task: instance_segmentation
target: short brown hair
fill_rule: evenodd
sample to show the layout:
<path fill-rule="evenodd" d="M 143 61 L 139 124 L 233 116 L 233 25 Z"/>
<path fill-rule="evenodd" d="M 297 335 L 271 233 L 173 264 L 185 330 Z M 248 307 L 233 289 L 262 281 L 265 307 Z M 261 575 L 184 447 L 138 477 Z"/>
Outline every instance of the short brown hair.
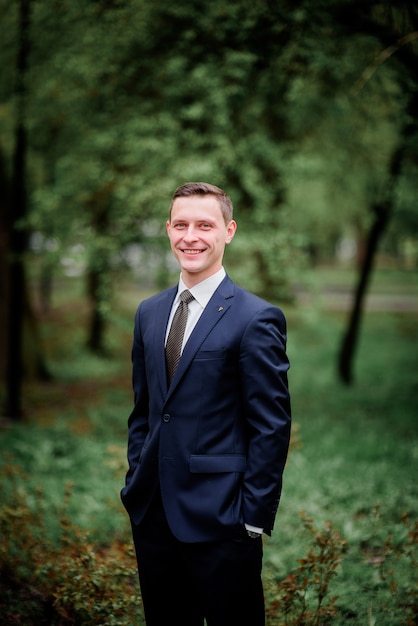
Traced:
<path fill-rule="evenodd" d="M 233 212 L 233 207 L 232 202 L 228 195 L 223 190 L 216 186 L 205 182 L 190 182 L 184 184 L 177 188 L 173 195 L 170 206 L 169 213 L 171 218 L 171 212 L 175 199 L 182 197 L 195 196 L 213 196 L 218 200 L 225 223 L 228 224 L 232 220 Z"/>

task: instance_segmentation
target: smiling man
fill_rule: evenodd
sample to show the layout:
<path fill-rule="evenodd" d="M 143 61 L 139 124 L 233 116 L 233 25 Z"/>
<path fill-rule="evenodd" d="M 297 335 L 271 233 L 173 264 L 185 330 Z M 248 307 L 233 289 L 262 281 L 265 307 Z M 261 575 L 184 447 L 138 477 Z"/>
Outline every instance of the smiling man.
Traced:
<path fill-rule="evenodd" d="M 121 496 L 130 517 L 138 564 L 139 578 L 147 626 L 158 626 L 179 622 L 183 626 L 208 626 L 261 626 L 265 624 L 262 580 L 262 533 L 271 534 L 279 502 L 290 436 L 290 401 L 287 379 L 289 364 L 286 354 L 286 322 L 281 310 L 234 284 L 224 271 L 223 260 L 225 246 L 231 242 L 236 232 L 232 203 L 224 191 L 207 183 L 188 183 L 178 188 L 174 194 L 166 227 L 172 251 L 181 268 L 179 284 L 142 302 L 136 312 L 132 353 L 134 406 L 129 419 L 128 457 L 129 467 Z"/>
<path fill-rule="evenodd" d="M 236 231 L 236 223 L 232 218 L 232 205 L 224 198 L 224 209 L 216 196 L 212 195 L 174 197 L 170 212 L 170 218 L 167 222 L 166 226 L 171 245 L 172 252 L 179 262 L 182 272 L 183 281 L 188 287 L 192 287 L 221 270 L 225 246 L 230 243 Z M 192 192 L 194 187 L 190 187 Z"/>

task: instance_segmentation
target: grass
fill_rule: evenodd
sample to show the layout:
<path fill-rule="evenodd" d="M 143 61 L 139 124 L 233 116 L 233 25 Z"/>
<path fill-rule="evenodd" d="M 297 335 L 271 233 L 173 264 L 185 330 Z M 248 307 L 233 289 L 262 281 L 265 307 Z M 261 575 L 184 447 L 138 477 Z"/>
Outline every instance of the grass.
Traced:
<path fill-rule="evenodd" d="M 293 446 L 285 472 L 283 496 L 272 537 L 265 541 L 265 575 L 279 580 L 287 576 L 310 546 L 300 514 L 302 510 L 320 526 L 329 519 L 348 543 L 343 560 L 331 585 L 331 593 L 338 597 L 333 625 L 354 624 L 397 626 L 402 623 L 399 605 L 405 590 L 415 589 L 415 610 L 417 603 L 416 571 L 411 565 L 414 561 L 384 547 L 389 535 L 399 546 L 406 537 L 405 514 L 413 521 L 417 519 L 417 490 L 418 328 L 416 312 L 368 312 L 363 320 L 355 364 L 355 384 L 347 388 L 336 377 L 336 356 L 347 313 L 321 310 L 317 305 L 309 307 L 288 307 L 290 382 L 293 402 L 294 432 Z M 129 536 L 129 524 L 118 497 L 125 470 L 126 422 L 131 406 L 130 367 L 130 346 L 135 305 L 141 296 L 133 286 L 125 286 L 110 319 L 108 359 L 98 359 L 84 350 L 85 307 L 72 292 L 70 301 L 62 290 L 53 309 L 44 322 L 45 336 L 54 382 L 25 386 L 26 417 L 23 423 L 2 428 L 0 444 L 1 464 L 12 461 L 27 474 L 25 487 L 35 507 L 38 487 L 43 486 L 49 535 L 59 536 L 59 516 L 67 483 L 73 486 L 66 512 L 74 523 L 89 531 L 91 541 L 98 546 L 114 541 L 126 541 Z M 380 292 L 391 293 L 391 279 L 395 293 L 399 293 L 400 275 L 387 273 L 376 278 Z M 389 565 L 394 567 L 397 595 L 393 595 L 383 575 Z M 339 282 L 339 277 L 326 272 L 325 280 Z M 409 275 L 404 280 L 408 290 L 413 283 Z M 320 285 L 321 275 L 315 277 L 315 284 Z"/>
<path fill-rule="evenodd" d="M 334 583 L 333 591 L 338 595 L 339 618 L 334 623 L 345 624 L 350 618 L 357 624 L 398 624 L 399 616 L 391 615 L 387 608 L 388 598 L 381 597 L 383 586 L 375 566 L 381 564 L 383 536 L 388 533 L 403 535 L 402 513 L 407 513 L 415 520 L 417 516 L 417 489 L 416 476 L 418 452 L 417 431 L 418 353 L 417 349 L 418 331 L 416 316 L 403 314 L 369 313 L 364 320 L 356 363 L 356 384 L 349 388 L 342 386 L 335 378 L 335 365 L 338 340 L 344 326 L 345 315 L 314 312 L 299 314 L 300 327 L 290 336 L 289 353 L 293 362 L 291 378 L 294 415 L 301 441 L 300 449 L 293 451 L 286 470 L 284 491 L 275 532 L 266 557 L 285 572 L 301 548 L 295 540 L 302 526 L 296 524 L 297 512 L 302 509 L 317 520 L 329 519 L 340 529 L 349 547 L 339 574 Z"/>

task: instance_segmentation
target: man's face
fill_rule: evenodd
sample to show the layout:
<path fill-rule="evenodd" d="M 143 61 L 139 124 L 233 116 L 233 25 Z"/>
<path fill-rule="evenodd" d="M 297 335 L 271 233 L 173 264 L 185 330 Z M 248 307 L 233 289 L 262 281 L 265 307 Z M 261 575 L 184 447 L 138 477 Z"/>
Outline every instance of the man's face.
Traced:
<path fill-rule="evenodd" d="M 225 247 L 232 239 L 236 230 L 236 224 L 233 219 L 226 225 L 216 196 L 189 196 L 176 198 L 172 206 L 171 217 L 166 224 L 167 232 L 170 240 L 171 248 L 180 265 L 184 282 L 189 287 L 193 286 L 217 272 L 221 267 Z"/>

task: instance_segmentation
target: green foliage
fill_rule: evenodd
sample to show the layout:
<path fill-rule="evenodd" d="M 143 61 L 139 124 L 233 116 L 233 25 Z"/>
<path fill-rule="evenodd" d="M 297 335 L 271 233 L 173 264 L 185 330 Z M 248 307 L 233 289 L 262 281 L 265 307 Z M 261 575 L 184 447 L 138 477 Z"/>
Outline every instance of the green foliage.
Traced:
<path fill-rule="evenodd" d="M 0 480 L 0 491 L 2 506 L 0 513 L 0 527 L 3 539 L 0 549 L 0 607 L 6 620 L 17 614 L 28 626 L 47 623 L 51 626 L 79 625 L 140 626 L 144 621 L 136 580 L 136 562 L 131 541 L 113 540 L 101 545 L 93 541 L 87 532 L 74 525 L 67 514 L 73 488 L 68 484 L 57 518 L 61 534 L 53 541 L 47 526 L 44 502 L 45 498 L 41 488 L 33 495 L 24 488 L 27 478 L 13 463 L 3 464 Z M 306 556 L 298 559 L 298 566 L 290 571 L 281 581 L 271 568 L 266 570 L 264 578 L 267 626 L 317 626 L 338 620 L 337 596 L 331 596 L 332 583 L 348 544 L 330 522 L 326 522 L 321 531 L 316 529 L 312 519 L 300 513 L 311 544 Z M 367 547 L 367 564 L 377 569 L 381 580 L 387 591 L 385 598 L 385 609 L 398 624 L 413 624 L 418 612 L 416 568 L 418 553 L 418 536 L 416 523 L 404 515 L 402 522 L 405 530 L 402 536 L 395 539 L 393 534 L 374 536 L 373 547 Z"/>
<path fill-rule="evenodd" d="M 414 519 L 406 513 L 402 515 L 400 524 L 394 526 L 393 530 L 385 536 L 384 521 L 380 503 L 378 503 L 372 512 L 372 517 L 375 535 L 369 542 L 362 545 L 366 561 L 378 571 L 380 580 L 383 586 L 391 591 L 391 595 L 385 599 L 385 608 L 399 624 L 411 625 L 416 624 L 418 616 L 418 519 Z"/>
<path fill-rule="evenodd" d="M 375 67 L 368 80 L 359 80 L 385 42 L 414 30 L 415 11 L 403 6 L 391 14 L 372 4 L 367 10 L 356 0 L 327 3 L 285 3 L 211 2 L 204 10 L 192 0 L 173 5 L 165 0 L 149 3 L 138 0 L 87 3 L 77 0 L 31 2 L 29 96 L 30 226 L 54 244 L 55 256 L 76 242 L 85 246 L 88 258 L 108 272 L 126 243 L 148 241 L 148 225 L 158 223 L 161 236 L 170 194 L 184 180 L 207 179 L 226 188 L 234 199 L 250 266 L 248 279 L 261 293 L 285 295 L 289 260 L 294 266 L 301 245 L 320 247 L 332 255 L 335 239 L 367 223 L 369 201 L 385 183 L 388 158 L 397 141 L 414 80 L 410 58 L 395 54 Z M 0 129 L 0 148 L 10 157 L 14 100 L 12 94 L 17 12 L 7 0 L 0 5 L 6 38 L 2 51 Z M 411 135 L 408 162 L 399 191 L 402 201 L 399 221 L 415 222 L 410 182 L 416 178 Z M 413 60 L 417 45 L 412 39 L 406 48 Z M 46 244 L 42 254 L 49 256 L 51 246 Z"/>
<path fill-rule="evenodd" d="M 264 543 L 264 575 L 269 626 L 295 623 L 298 613 L 310 625 L 317 619 L 339 626 L 352 622 L 396 626 L 416 620 L 417 507 L 415 478 L 416 456 L 417 332 L 416 313 L 368 311 L 364 320 L 358 355 L 358 382 L 350 390 L 335 383 L 334 356 L 346 313 L 325 308 L 334 303 L 324 286 L 351 288 L 355 272 L 329 269 L 322 272 L 306 272 L 304 287 L 311 298 L 304 307 L 285 307 L 289 332 L 290 379 L 294 420 L 291 451 L 284 477 L 284 488 L 275 529 Z M 120 282 L 112 316 L 111 355 L 100 359 L 85 352 L 81 332 L 84 316 L 78 279 L 64 280 L 45 328 L 49 357 L 56 382 L 25 388 L 25 421 L 1 429 L 0 456 L 0 614 L 21 615 L 26 626 L 63 626 L 69 623 L 111 623 L 111 618 L 125 624 L 142 623 L 129 523 L 118 496 L 126 467 L 126 424 L 132 402 L 129 361 L 133 316 L 137 302 L 149 293 L 139 293 L 135 284 Z M 371 286 L 371 295 L 399 298 L 406 294 L 417 295 L 416 272 L 378 271 Z M 120 613 L 120 600 L 128 612 Z"/>
<path fill-rule="evenodd" d="M 23 589 L 35 589 L 39 600 L 35 618 L 49 614 L 50 624 L 79 624 L 83 626 L 106 624 L 110 626 L 134 626 L 143 620 L 140 599 L 136 589 L 136 562 L 131 543 L 127 544 L 114 541 L 101 546 L 93 543 L 87 533 L 74 526 L 67 515 L 72 486 L 67 487 L 59 515 L 60 535 L 57 541 L 52 542 L 45 524 L 44 497 L 40 489 L 32 498 L 22 485 L 28 480 L 14 465 L 8 464 L 3 467 L 0 483 L 2 507 L 0 525 L 4 539 L 0 551 L 0 590 L 13 586 Z M 327 526 L 322 533 L 316 533 L 311 520 L 305 519 L 305 524 L 313 538 L 314 546 L 302 560 L 297 574 L 291 574 L 279 584 L 270 583 L 266 589 L 270 624 L 318 624 L 318 618 L 334 613 L 325 605 L 329 581 L 339 561 L 344 542 L 336 540 L 339 536 Z M 18 611 L 21 617 L 29 620 L 34 616 L 24 613 L 28 606 L 23 602 L 12 607 L 4 599 L 0 604 L 4 616 L 11 617 L 11 612 Z M 313 622 L 305 600 L 308 594 L 314 597 L 318 604 Z M 298 614 L 298 621 L 289 621 L 289 614 Z M 280 600 L 276 603 L 277 588 Z M 284 623 L 280 615 L 286 616 Z"/>
<path fill-rule="evenodd" d="M 74 624 L 85 626 L 104 624 L 111 626 L 139 626 L 143 621 L 139 596 L 136 587 L 136 562 L 131 542 L 127 544 L 114 541 L 102 546 L 92 544 L 87 533 L 74 526 L 67 515 L 71 486 L 67 488 L 58 517 L 60 534 L 57 540 L 52 541 L 45 522 L 44 497 L 41 490 L 31 495 L 23 486 L 27 479 L 14 465 L 8 464 L 3 469 L 1 484 L 1 500 L 3 504 L 0 514 L 0 526 L 3 538 L 0 549 L 0 608 L 4 619 L 11 620 L 16 613 L 25 624 L 47 624 L 60 626 Z M 8 590 L 18 589 L 19 602 L 8 597 Z M 10 485 L 6 491 L 4 485 Z"/>
<path fill-rule="evenodd" d="M 267 610 L 268 624 L 283 624 L 287 626 L 315 626 L 331 622 L 337 612 L 335 605 L 337 597 L 329 597 L 331 579 L 336 575 L 343 554 L 346 549 L 346 542 L 332 525 L 330 521 L 326 522 L 321 532 L 316 529 L 312 520 L 302 512 L 301 516 L 305 528 L 308 532 L 313 545 L 308 551 L 306 556 L 298 560 L 299 566 L 288 574 L 285 579 L 279 582 L 270 581 L 268 588 L 268 597 L 272 596 L 278 599 L 271 600 Z"/>

